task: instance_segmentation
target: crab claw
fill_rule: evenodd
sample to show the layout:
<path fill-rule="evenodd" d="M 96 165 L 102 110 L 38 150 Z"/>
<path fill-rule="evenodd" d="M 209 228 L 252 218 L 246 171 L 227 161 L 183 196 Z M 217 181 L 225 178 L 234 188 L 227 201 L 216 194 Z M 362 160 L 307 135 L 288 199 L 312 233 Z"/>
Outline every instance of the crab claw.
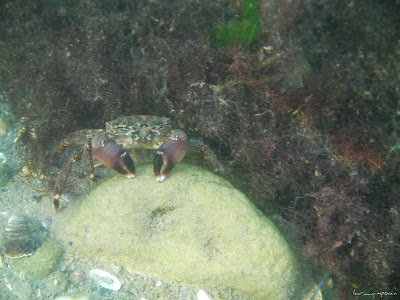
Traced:
<path fill-rule="evenodd" d="M 105 134 L 101 133 L 101 134 L 94 135 L 91 142 L 92 152 L 96 159 L 105 165 L 125 176 L 128 178 L 132 178 L 135 177 L 135 168 L 134 163 L 132 159 L 125 149 L 118 145 L 112 143 L 106 138 Z"/>
<path fill-rule="evenodd" d="M 154 173 L 157 181 L 162 182 L 175 166 L 183 159 L 187 152 L 189 146 L 186 138 L 186 134 L 179 130 L 172 130 L 170 139 L 165 142 L 158 148 L 157 153 L 154 160 Z M 165 166 L 164 168 L 161 173 L 161 168 L 164 163 Z"/>

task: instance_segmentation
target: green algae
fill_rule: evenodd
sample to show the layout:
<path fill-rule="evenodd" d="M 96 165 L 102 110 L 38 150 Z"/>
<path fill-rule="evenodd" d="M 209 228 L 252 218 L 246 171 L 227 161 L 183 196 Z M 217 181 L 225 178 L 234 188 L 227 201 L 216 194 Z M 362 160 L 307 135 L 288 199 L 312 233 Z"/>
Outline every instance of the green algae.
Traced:
<path fill-rule="evenodd" d="M 258 15 L 257 0 L 243 0 L 243 16 L 241 20 L 231 19 L 227 24 L 219 25 L 215 26 L 211 32 L 210 35 L 212 43 L 218 48 L 221 48 L 229 46 L 233 43 L 236 43 L 238 45 L 244 45 L 249 46 L 255 42 L 259 34 L 260 30 L 260 21 Z"/>
<path fill-rule="evenodd" d="M 18 270 L 23 272 L 29 276 L 35 279 L 42 279 L 46 277 L 56 270 L 58 265 L 59 260 L 62 254 L 63 249 L 62 244 L 59 240 L 55 239 L 49 239 L 43 243 L 36 253 L 30 256 L 11 260 L 12 266 Z"/>
<path fill-rule="evenodd" d="M 199 167 L 180 164 L 164 182 L 160 183 L 155 181 L 151 165 L 142 165 L 137 168 L 137 178 L 130 179 L 117 175 L 100 184 L 89 193 L 72 212 L 64 211 L 60 225 L 52 223 L 57 235 L 66 241 L 72 241 L 77 254 L 88 259 L 95 259 L 123 266 L 129 270 L 139 273 L 157 276 L 166 280 L 199 287 L 206 286 L 230 289 L 251 299 L 289 299 L 298 288 L 299 266 L 286 241 L 272 222 L 261 214 L 251 203 L 244 194 L 237 190 L 225 179 Z"/>

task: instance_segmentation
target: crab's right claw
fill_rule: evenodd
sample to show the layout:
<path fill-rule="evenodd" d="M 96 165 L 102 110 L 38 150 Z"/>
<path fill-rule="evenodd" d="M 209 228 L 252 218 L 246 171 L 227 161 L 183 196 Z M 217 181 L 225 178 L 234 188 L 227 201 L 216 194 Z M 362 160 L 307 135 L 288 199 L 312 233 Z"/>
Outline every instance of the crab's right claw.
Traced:
<path fill-rule="evenodd" d="M 157 151 L 154 161 L 154 173 L 157 181 L 162 182 L 175 166 L 183 159 L 187 152 L 188 148 L 188 144 L 186 140 L 168 140 L 162 144 Z M 163 163 L 165 165 L 164 169 L 161 171 Z"/>
<path fill-rule="evenodd" d="M 129 178 L 135 177 L 135 168 L 134 163 L 132 159 L 125 149 L 118 145 L 114 144 L 108 140 L 104 134 L 101 133 L 93 136 L 91 144 L 92 149 L 92 153 L 95 157 L 99 161 L 110 168 Z"/>

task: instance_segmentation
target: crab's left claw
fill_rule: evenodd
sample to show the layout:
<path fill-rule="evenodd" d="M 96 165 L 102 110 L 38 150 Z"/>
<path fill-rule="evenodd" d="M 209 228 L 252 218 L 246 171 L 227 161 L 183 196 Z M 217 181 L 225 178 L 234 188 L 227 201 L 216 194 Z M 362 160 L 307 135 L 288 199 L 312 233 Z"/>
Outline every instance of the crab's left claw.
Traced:
<path fill-rule="evenodd" d="M 154 173 L 157 181 L 162 182 L 175 166 L 183 159 L 187 152 L 188 148 L 188 143 L 186 139 L 186 134 L 179 130 L 173 130 L 170 135 L 170 139 L 165 142 L 158 148 L 157 153 L 154 160 Z M 161 168 L 164 163 L 165 166 L 161 172 Z"/>

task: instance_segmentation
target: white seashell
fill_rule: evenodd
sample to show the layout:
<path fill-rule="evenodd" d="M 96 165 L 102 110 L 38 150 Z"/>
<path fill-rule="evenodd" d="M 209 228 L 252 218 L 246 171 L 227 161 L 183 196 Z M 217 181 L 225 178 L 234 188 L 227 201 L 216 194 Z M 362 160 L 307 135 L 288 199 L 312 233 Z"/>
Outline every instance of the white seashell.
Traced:
<path fill-rule="evenodd" d="M 105 271 L 98 269 L 94 269 L 89 272 L 89 276 L 98 284 L 104 288 L 111 290 L 117 291 L 120 289 L 121 285 L 120 281 L 113 275 Z"/>
<path fill-rule="evenodd" d="M 211 300 L 211 299 L 206 293 L 204 290 L 199 290 L 197 294 L 197 300 Z"/>

